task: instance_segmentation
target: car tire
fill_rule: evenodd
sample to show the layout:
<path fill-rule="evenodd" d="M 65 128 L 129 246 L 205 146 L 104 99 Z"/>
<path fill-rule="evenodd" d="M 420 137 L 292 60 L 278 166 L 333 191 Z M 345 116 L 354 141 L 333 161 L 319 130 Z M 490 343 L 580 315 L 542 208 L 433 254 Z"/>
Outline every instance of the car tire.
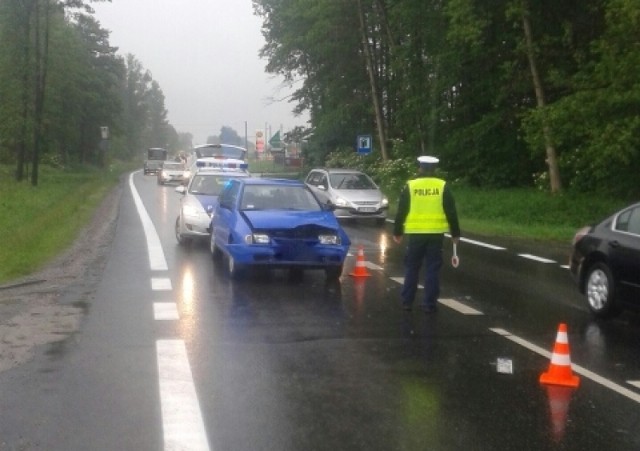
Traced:
<path fill-rule="evenodd" d="M 237 264 L 234 259 L 231 255 L 227 255 L 227 266 L 229 274 L 230 277 L 235 280 L 239 278 L 242 275 L 243 269 L 242 265 Z"/>
<path fill-rule="evenodd" d="M 212 255 L 213 260 L 217 260 L 216 261 L 221 259 L 222 253 L 215 243 L 215 239 L 212 231 L 210 242 L 210 251 Z"/>
<path fill-rule="evenodd" d="M 180 232 L 180 219 L 181 218 L 177 217 L 175 225 L 175 233 L 176 239 L 179 245 L 184 246 L 186 246 L 190 244 L 191 240 L 188 238 L 183 236 Z"/>
<path fill-rule="evenodd" d="M 329 266 L 325 267 L 325 271 L 326 279 L 329 281 L 331 281 L 339 279 L 342 274 L 343 270 L 343 265 L 338 265 L 340 266 Z"/>
<path fill-rule="evenodd" d="M 604 263 L 599 262 L 590 266 L 586 272 L 584 289 L 587 300 L 588 307 L 592 314 L 601 318 L 608 318 L 617 314 L 619 309 L 615 300 L 615 282 L 609 269 Z"/>

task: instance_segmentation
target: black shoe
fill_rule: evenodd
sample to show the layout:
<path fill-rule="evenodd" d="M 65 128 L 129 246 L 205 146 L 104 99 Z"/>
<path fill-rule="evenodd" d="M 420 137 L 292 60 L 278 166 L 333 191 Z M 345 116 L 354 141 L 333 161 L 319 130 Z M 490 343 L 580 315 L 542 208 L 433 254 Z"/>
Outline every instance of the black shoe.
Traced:
<path fill-rule="evenodd" d="M 435 306 L 423 306 L 422 309 L 423 310 L 425 314 L 432 314 L 437 312 L 437 307 Z"/>

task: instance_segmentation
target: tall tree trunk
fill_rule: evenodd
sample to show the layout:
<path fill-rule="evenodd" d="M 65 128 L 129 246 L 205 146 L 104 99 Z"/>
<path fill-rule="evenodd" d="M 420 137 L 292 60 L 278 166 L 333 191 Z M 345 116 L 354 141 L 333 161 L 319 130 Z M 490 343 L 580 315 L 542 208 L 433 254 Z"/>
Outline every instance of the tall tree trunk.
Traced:
<path fill-rule="evenodd" d="M 382 160 L 386 162 L 388 159 L 386 136 L 386 129 L 383 115 L 381 105 L 379 92 L 376 75 L 373 64 L 373 60 L 367 36 L 365 17 L 361 0 L 358 0 L 357 3 L 360 25 L 362 43 L 372 94 L 373 105 L 375 113 L 376 123 L 380 144 Z"/>
<path fill-rule="evenodd" d="M 48 65 L 49 35 L 51 9 L 50 0 L 44 0 L 44 11 L 42 14 L 41 9 L 40 1 L 36 0 L 35 19 L 35 95 L 34 122 L 34 145 L 31 184 L 37 187 L 39 174 L 39 162 L 43 141 L 43 130 L 44 108 L 46 80 Z M 41 38 L 41 19 L 42 21 L 42 32 L 43 36 Z"/>
<path fill-rule="evenodd" d="M 28 171 L 27 162 L 27 133 L 29 113 L 30 75 L 30 49 L 32 8 L 34 5 L 34 1 L 26 1 L 22 3 L 23 9 L 18 12 L 23 13 L 21 18 L 23 29 L 23 42 L 21 68 L 22 66 L 22 83 L 21 88 L 22 92 L 21 99 L 22 104 L 21 123 L 16 145 L 17 163 L 15 176 L 17 181 L 23 181 Z"/>
<path fill-rule="evenodd" d="M 543 108 L 546 104 L 544 91 L 541 79 L 537 68 L 534 50 L 531 26 L 529 18 L 529 11 L 527 1 L 522 1 L 522 18 L 528 59 L 529 61 L 538 108 Z M 551 134 L 551 129 L 546 118 L 544 118 L 543 127 L 543 133 L 546 151 L 546 162 L 548 166 L 551 192 L 556 193 L 562 191 L 562 185 L 559 170 L 556 151 Z"/>

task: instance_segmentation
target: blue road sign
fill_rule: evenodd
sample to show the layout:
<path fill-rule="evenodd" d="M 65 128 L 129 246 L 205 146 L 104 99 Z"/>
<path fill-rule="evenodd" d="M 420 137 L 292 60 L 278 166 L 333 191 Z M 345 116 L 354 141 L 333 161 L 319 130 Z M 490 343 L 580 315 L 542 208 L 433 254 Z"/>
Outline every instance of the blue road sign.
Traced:
<path fill-rule="evenodd" d="M 357 152 L 360 154 L 367 154 L 371 153 L 372 149 L 372 135 L 358 135 L 357 140 Z"/>

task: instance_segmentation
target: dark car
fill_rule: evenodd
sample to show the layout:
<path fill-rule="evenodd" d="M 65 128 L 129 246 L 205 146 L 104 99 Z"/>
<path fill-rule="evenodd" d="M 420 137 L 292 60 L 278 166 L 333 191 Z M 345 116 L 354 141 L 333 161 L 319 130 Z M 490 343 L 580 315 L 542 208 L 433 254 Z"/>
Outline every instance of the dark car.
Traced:
<path fill-rule="evenodd" d="M 221 194 L 211 221 L 211 236 L 210 249 L 216 260 L 223 254 L 226 258 L 229 272 L 234 279 L 245 269 L 255 267 L 288 269 L 298 274 L 307 269 L 323 269 L 328 280 L 340 277 L 350 244 L 350 240 L 329 208 L 320 204 L 311 191 L 301 181 L 254 178 L 239 178 L 228 182 Z"/>
<path fill-rule="evenodd" d="M 598 224 L 580 229 L 574 237 L 570 268 L 581 293 L 585 295 L 591 312 L 598 317 L 611 317 L 625 308 L 640 308 L 640 202 L 620 210 Z"/>

